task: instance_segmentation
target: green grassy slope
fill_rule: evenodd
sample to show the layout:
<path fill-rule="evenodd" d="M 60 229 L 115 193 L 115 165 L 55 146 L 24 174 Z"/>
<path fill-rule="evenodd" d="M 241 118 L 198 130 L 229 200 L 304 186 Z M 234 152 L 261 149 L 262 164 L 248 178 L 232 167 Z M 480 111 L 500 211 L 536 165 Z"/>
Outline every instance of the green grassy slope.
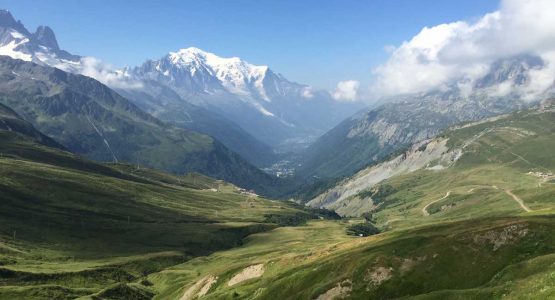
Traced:
<path fill-rule="evenodd" d="M 555 185 L 549 181 L 555 171 L 555 157 L 551 149 L 555 149 L 555 111 L 523 111 L 495 121 L 448 131 L 443 136 L 449 139 L 448 146 L 452 149 L 461 147 L 463 143 L 467 144 L 460 159 L 451 167 L 441 170 L 423 170 L 392 178 L 381 183 L 381 187 L 388 187 L 388 192 L 379 199 L 381 205 L 374 214 L 382 224 L 395 227 L 408 226 L 425 222 L 436 222 L 490 216 L 518 215 L 529 211 L 544 213 L 553 209 L 555 198 Z M 520 205 L 518 199 L 523 202 L 524 208 Z"/>
<path fill-rule="evenodd" d="M 176 176 L 149 169 L 126 165 L 102 165 L 85 160 L 68 152 L 42 145 L 35 137 L 24 132 L 0 130 L 0 299 L 66 299 L 96 294 L 105 299 L 120 299 L 126 295 L 140 299 L 155 295 L 149 282 L 143 280 L 146 275 L 197 256 L 240 245 L 243 238 L 253 233 L 266 231 L 279 226 L 271 222 L 280 218 L 301 221 L 314 217 L 311 213 L 289 204 L 241 194 L 235 186 L 196 174 Z"/>
<path fill-rule="evenodd" d="M 437 299 L 530 299 L 547 299 L 555 294 L 555 287 L 553 282 L 555 241 L 552 232 L 554 220 L 550 215 L 545 217 L 493 218 L 442 224 L 389 232 L 366 238 L 347 237 L 341 223 L 326 221 L 314 221 L 307 227 L 283 228 L 252 236 L 243 247 L 214 254 L 205 259 L 196 259 L 148 276 L 161 291 L 156 299 L 178 299 L 204 278 L 211 276 L 218 279 L 209 288 L 208 293 L 201 299 L 315 299 L 328 293 L 354 299 L 395 299 L 400 298 Z M 230 286 L 229 281 L 244 269 L 262 263 L 265 271 L 260 277 L 252 278 Z M 340 292 L 338 286 L 344 287 Z"/>

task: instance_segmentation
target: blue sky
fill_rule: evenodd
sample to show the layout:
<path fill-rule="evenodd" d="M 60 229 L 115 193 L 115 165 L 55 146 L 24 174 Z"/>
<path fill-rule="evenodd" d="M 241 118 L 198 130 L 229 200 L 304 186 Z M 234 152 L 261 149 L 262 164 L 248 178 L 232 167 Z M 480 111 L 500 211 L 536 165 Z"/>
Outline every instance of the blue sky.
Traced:
<path fill-rule="evenodd" d="M 338 81 L 352 79 L 364 82 L 370 80 L 372 68 L 386 60 L 388 55 L 384 50 L 385 45 L 398 45 L 418 33 L 422 27 L 460 20 L 472 20 L 498 8 L 498 1 L 490 0 L 443 1 L 431 0 L 406 0 L 360 1 L 286 0 L 154 1 L 150 0 L 124 1 L 0 0 L 0 7 L 10 10 L 16 19 L 20 19 L 30 31 L 43 24 L 53 28 L 62 48 L 76 54 L 94 56 L 116 66 L 137 65 L 149 58 L 158 58 L 170 51 L 191 46 L 195 46 L 222 56 L 239 56 L 254 64 L 266 64 L 289 79 L 323 88 L 332 89 Z"/>

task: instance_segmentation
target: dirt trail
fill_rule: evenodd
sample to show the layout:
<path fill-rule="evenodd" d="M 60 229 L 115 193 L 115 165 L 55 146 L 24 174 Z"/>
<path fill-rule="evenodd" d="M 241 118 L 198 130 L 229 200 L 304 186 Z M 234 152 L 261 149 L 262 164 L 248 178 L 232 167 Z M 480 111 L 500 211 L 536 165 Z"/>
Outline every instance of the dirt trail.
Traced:
<path fill-rule="evenodd" d="M 511 190 L 505 190 L 506 194 L 510 196 L 520 205 L 523 210 L 527 212 L 531 212 L 532 210 L 525 205 L 522 199 L 517 196 L 518 195 L 513 194 Z"/>
<path fill-rule="evenodd" d="M 422 212 L 424 216 L 428 216 L 430 215 L 428 211 L 427 212 L 428 207 L 435 203 L 436 203 L 445 199 L 451 194 L 451 191 L 448 191 L 442 198 L 435 200 L 429 203 L 424 207 L 422 208 Z"/>
<path fill-rule="evenodd" d="M 511 190 L 503 190 L 503 191 L 517 202 L 521 207 L 524 211 L 529 212 L 534 211 L 527 207 L 526 205 L 522 199 L 513 193 L 512 192 Z M 469 190 L 468 193 L 470 193 L 479 188 L 485 188 L 486 186 L 482 187 L 475 187 Z M 499 190 L 499 187 L 495 185 L 492 185 L 491 188 L 498 190 Z"/>
<path fill-rule="evenodd" d="M 389 219 L 383 224 L 386 226 L 387 226 L 392 222 L 404 220 L 406 218 L 391 218 L 393 219 Z"/>

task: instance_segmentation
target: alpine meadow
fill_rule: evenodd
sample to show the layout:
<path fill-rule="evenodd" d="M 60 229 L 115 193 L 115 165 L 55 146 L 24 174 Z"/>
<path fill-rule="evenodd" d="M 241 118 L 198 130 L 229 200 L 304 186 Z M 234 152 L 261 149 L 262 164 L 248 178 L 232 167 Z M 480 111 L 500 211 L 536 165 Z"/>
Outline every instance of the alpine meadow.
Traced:
<path fill-rule="evenodd" d="M 210 299 L 292 299 L 321 300 L 348 299 L 555 299 L 555 2 L 550 0 L 378 1 L 219 1 L 136 1 L 0 0 L 0 299 L 181 300 Z"/>

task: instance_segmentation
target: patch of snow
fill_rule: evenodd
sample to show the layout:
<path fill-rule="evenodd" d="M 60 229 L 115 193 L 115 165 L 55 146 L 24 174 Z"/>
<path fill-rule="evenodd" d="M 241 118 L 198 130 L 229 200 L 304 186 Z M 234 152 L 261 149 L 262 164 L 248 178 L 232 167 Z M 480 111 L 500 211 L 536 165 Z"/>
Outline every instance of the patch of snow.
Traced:
<path fill-rule="evenodd" d="M 10 41 L 7 45 L 0 46 L 0 55 L 10 56 L 11 57 L 15 59 L 18 59 L 26 61 L 32 61 L 32 55 L 15 50 L 18 47 L 23 44 L 27 43 L 29 40 L 25 38 L 19 42 L 18 42 L 14 40 Z"/>
<path fill-rule="evenodd" d="M 213 54 L 194 47 L 181 49 L 176 52 L 170 52 L 168 57 L 170 62 L 174 65 L 181 68 L 186 69 L 194 76 L 197 71 L 201 69 L 205 70 L 211 75 L 216 77 L 221 83 L 223 87 L 231 93 L 243 96 L 251 95 L 253 88 L 263 100 L 270 101 L 264 88 L 263 81 L 268 70 L 268 66 L 257 66 L 244 61 L 237 57 L 225 58 Z"/>
<path fill-rule="evenodd" d="M 12 30 L 11 29 L 10 34 L 14 39 L 22 39 L 20 40 L 26 39 L 26 37 L 20 33 L 14 30 Z"/>
<path fill-rule="evenodd" d="M 265 115 L 274 117 L 275 115 L 267 110 L 263 107 L 261 105 L 257 105 L 258 110 Z"/>

